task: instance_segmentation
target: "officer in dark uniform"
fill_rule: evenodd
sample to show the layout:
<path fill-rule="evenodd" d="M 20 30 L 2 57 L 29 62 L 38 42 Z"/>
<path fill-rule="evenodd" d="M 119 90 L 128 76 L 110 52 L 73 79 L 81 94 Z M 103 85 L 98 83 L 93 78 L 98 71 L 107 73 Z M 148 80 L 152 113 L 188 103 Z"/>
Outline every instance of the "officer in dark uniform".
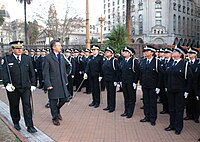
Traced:
<path fill-rule="evenodd" d="M 68 90 L 71 96 L 69 98 L 71 99 L 73 96 L 73 87 L 75 72 L 75 67 L 76 69 L 75 65 L 75 61 L 73 57 L 71 55 L 72 50 L 71 52 L 71 50 L 67 48 L 66 50 L 65 48 L 65 55 L 67 59 L 68 59 L 72 66 L 72 70 L 70 75 L 68 77 Z"/>
<path fill-rule="evenodd" d="M 121 114 L 122 117 L 126 116 L 126 118 L 131 118 L 134 112 L 135 105 L 136 99 L 136 93 L 137 85 L 139 78 L 139 74 L 140 76 L 139 69 L 140 71 L 138 60 L 135 58 L 134 57 L 135 52 L 133 48 L 125 47 L 123 50 L 124 53 L 123 54 L 125 58 L 122 62 L 121 65 L 121 69 L 122 87 L 124 99 L 124 102 L 125 110 L 123 114 Z"/>
<path fill-rule="evenodd" d="M 188 120 L 192 119 L 193 120 L 197 123 L 199 123 L 198 104 L 198 100 L 196 98 L 195 89 L 195 85 L 192 85 L 188 95 L 186 99 L 186 118 L 185 116 L 184 120 Z M 188 51 L 188 53 L 189 61 L 188 61 L 193 74 L 193 79 L 191 80 L 195 80 L 196 78 L 196 76 L 195 75 L 198 67 L 199 61 L 197 58 L 197 54 L 200 52 L 198 50 L 194 48 L 190 48 Z"/>
<path fill-rule="evenodd" d="M 82 77 L 85 79 L 87 79 L 88 75 L 87 74 L 91 75 L 90 76 L 91 83 L 92 95 L 92 103 L 89 104 L 89 106 L 94 106 L 94 108 L 98 108 L 100 104 L 100 85 L 99 87 L 102 77 L 102 71 L 103 57 L 97 53 L 99 53 L 99 51 L 100 47 L 97 45 L 93 45 L 91 49 L 93 53 L 92 59 L 88 62 L 85 72 L 84 76 Z"/>
<path fill-rule="evenodd" d="M 143 99 L 144 105 L 144 112 L 145 118 L 140 120 L 140 122 L 150 122 L 152 126 L 154 126 L 156 125 L 157 113 L 157 94 L 159 94 L 160 90 L 161 79 L 163 71 L 160 65 L 160 62 L 155 56 L 156 49 L 152 46 L 151 45 L 147 45 L 144 49 L 146 56 L 146 63 L 141 68 L 141 78 L 140 82 L 142 86 L 143 95 L 144 101 Z"/>
<path fill-rule="evenodd" d="M 189 66 L 187 61 L 184 60 L 184 55 L 188 52 L 180 46 L 176 46 L 172 54 L 172 56 L 174 60 L 173 64 L 166 69 L 167 77 L 167 88 L 169 100 L 169 105 L 170 121 L 170 125 L 166 128 L 164 129 L 167 131 L 175 130 L 175 134 L 178 135 L 180 134 L 183 128 L 183 124 L 184 104 L 184 97 L 186 98 L 190 90 L 192 76 L 192 72 Z"/>
<path fill-rule="evenodd" d="M 106 47 L 105 51 L 105 55 L 106 59 L 103 64 L 102 67 L 103 77 L 104 79 L 107 92 L 107 107 L 102 110 L 104 110 L 110 112 L 110 113 L 114 111 L 115 110 L 116 102 L 116 89 L 117 83 L 119 80 L 119 72 L 120 68 L 119 64 L 117 60 L 114 56 L 115 52 L 112 47 Z"/>
<path fill-rule="evenodd" d="M 43 81 L 42 74 L 42 67 L 41 54 L 41 50 L 40 49 L 36 49 L 35 64 L 36 69 L 35 67 L 36 71 L 36 79 L 38 80 L 37 83 L 39 80 L 39 87 L 37 88 L 42 89 L 43 87 L 42 79 Z"/>
<path fill-rule="evenodd" d="M 24 54 L 22 54 L 23 41 L 14 41 L 10 43 L 10 44 L 12 48 L 12 54 L 7 56 L 2 59 L 2 67 L 3 81 L 4 85 L 6 88 L 8 100 L 9 101 L 10 111 L 11 117 L 14 124 L 14 128 L 19 131 L 21 128 L 19 124 L 20 118 L 19 103 L 21 97 L 22 104 L 25 123 L 27 127 L 27 131 L 31 133 L 34 133 L 38 131 L 34 128 L 34 127 L 32 119 L 32 110 L 30 101 L 31 99 L 31 95 L 32 95 L 31 91 L 34 91 L 36 88 L 36 83 L 34 69 L 32 63 L 32 61 L 30 57 Z"/>

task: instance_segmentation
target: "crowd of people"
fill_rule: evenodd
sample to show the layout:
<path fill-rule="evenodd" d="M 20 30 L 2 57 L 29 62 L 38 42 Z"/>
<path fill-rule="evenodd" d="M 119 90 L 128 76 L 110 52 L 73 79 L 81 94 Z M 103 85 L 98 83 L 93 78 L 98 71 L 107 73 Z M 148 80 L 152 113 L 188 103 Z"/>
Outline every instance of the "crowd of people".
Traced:
<path fill-rule="evenodd" d="M 101 91 L 106 89 L 107 95 L 107 107 L 102 110 L 107 111 L 110 113 L 114 112 L 116 108 L 116 87 L 119 85 L 124 97 L 124 112 L 122 112 L 121 117 L 125 117 L 128 119 L 133 117 L 135 107 L 137 92 L 137 86 L 141 85 L 143 96 L 143 103 L 144 117 L 139 121 L 143 123 L 148 122 L 153 126 L 156 126 L 157 114 L 157 106 L 158 100 L 163 104 L 163 110 L 159 114 L 169 114 L 170 117 L 168 126 L 166 126 L 165 131 L 175 131 L 176 136 L 180 134 L 183 128 L 184 120 L 192 120 L 196 123 L 199 123 L 200 103 L 199 99 L 200 95 L 200 61 L 197 57 L 199 51 L 196 49 L 191 47 L 186 49 L 178 45 L 173 48 L 165 48 L 157 49 L 150 45 L 146 45 L 143 49 L 143 57 L 139 58 L 139 59 L 135 57 L 135 49 L 126 46 L 122 49 L 120 54 L 115 53 L 114 47 L 106 47 L 104 51 L 101 51 L 99 45 L 92 45 L 90 49 L 80 50 L 67 48 L 63 50 L 59 40 L 52 40 L 50 44 L 50 49 L 39 49 L 26 51 L 27 56 L 31 57 L 32 65 L 34 74 L 35 82 L 32 86 L 35 86 L 47 92 L 49 100 L 45 107 L 50 107 L 52 116 L 53 124 L 59 126 L 62 119 L 60 112 L 61 107 L 72 99 L 74 94 L 81 91 L 84 86 L 86 88 L 84 93 L 88 94 L 92 94 L 92 102 L 88 105 L 91 107 L 98 108 L 102 100 Z M 7 62 L 2 63 L 4 70 L 10 69 L 11 79 L 7 73 L 6 75 L 9 80 L 4 81 L 4 85 L 12 84 L 15 88 L 19 88 L 15 84 L 12 73 L 13 73 L 9 58 L 7 56 Z M 16 116 L 11 114 L 13 118 L 13 123 L 16 124 L 14 120 Z M 184 110 L 186 110 L 186 115 L 184 118 Z M 12 55 L 14 57 L 16 53 L 14 51 Z M 13 50 L 18 49 L 13 46 Z M 32 125 L 34 124 L 27 124 L 27 126 Z M 10 93 L 7 89 L 8 94 Z"/>

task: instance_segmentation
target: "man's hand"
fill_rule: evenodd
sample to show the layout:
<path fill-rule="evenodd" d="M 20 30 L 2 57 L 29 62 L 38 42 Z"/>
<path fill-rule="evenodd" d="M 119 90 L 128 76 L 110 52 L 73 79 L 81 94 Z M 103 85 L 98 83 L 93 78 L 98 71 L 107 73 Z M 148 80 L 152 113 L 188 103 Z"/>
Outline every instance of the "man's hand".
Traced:
<path fill-rule="evenodd" d="M 133 83 L 133 85 L 134 91 L 136 89 L 137 85 L 138 84 Z"/>
<path fill-rule="evenodd" d="M 114 82 L 114 86 L 117 86 L 117 82 Z"/>
<path fill-rule="evenodd" d="M 187 98 L 189 93 L 185 92 L 184 95 L 185 98 Z"/>
<path fill-rule="evenodd" d="M 84 79 L 86 80 L 88 77 L 88 76 L 85 72 L 83 78 Z"/>
<path fill-rule="evenodd" d="M 101 82 L 102 78 L 103 77 L 99 77 L 99 82 Z"/>
<path fill-rule="evenodd" d="M 13 92 L 15 89 L 15 87 L 11 84 L 9 82 L 6 86 L 6 90 L 9 92 Z"/>
<path fill-rule="evenodd" d="M 54 88 L 51 86 L 46 89 L 48 90 L 52 90 Z"/>
<path fill-rule="evenodd" d="M 159 88 L 156 88 L 155 92 L 157 93 L 155 94 L 159 94 L 160 90 Z"/>
<path fill-rule="evenodd" d="M 35 86 L 31 86 L 31 92 L 35 91 L 36 89 L 36 87 Z"/>

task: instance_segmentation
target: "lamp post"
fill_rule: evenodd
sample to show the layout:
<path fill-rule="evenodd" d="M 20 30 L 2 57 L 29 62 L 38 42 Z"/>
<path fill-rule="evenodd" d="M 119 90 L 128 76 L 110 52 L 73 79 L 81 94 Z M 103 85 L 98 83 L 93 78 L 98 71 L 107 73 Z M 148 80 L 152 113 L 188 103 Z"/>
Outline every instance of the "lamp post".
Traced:
<path fill-rule="evenodd" d="M 100 23 L 100 34 L 101 46 L 103 43 L 103 22 L 105 21 L 105 17 L 101 16 L 99 19 Z"/>

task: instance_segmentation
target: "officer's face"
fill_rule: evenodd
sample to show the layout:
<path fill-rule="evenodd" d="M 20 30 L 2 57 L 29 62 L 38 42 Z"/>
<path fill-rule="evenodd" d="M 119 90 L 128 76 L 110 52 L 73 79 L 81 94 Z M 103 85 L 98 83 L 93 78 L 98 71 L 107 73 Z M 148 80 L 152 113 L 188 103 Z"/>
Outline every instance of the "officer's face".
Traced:
<path fill-rule="evenodd" d="M 123 55 L 125 58 L 129 58 L 131 55 L 128 51 L 124 51 L 123 54 Z"/>
<path fill-rule="evenodd" d="M 165 57 L 164 55 L 165 58 L 170 58 L 172 54 L 170 53 L 165 53 Z"/>
<path fill-rule="evenodd" d="M 62 48 L 62 47 L 60 42 L 56 42 L 54 46 L 53 47 L 54 52 L 57 53 L 61 52 Z"/>
<path fill-rule="evenodd" d="M 34 55 L 34 52 L 30 52 L 30 55 Z"/>
<path fill-rule="evenodd" d="M 106 51 L 105 54 L 106 57 L 109 58 L 113 55 L 110 51 Z"/>
<path fill-rule="evenodd" d="M 22 48 L 13 48 L 12 50 L 15 55 L 21 55 L 23 53 Z"/>
<path fill-rule="evenodd" d="M 145 53 L 147 58 L 151 58 L 153 56 L 153 52 L 151 51 L 147 51 L 149 50 L 145 51 Z"/>
<path fill-rule="evenodd" d="M 192 59 L 196 58 L 196 54 L 194 54 L 188 53 L 188 57 L 191 59 Z"/>
<path fill-rule="evenodd" d="M 97 49 L 93 49 L 93 51 L 92 49 L 93 55 L 97 55 L 99 51 Z"/>
<path fill-rule="evenodd" d="M 182 58 L 181 57 L 182 54 L 175 50 L 174 50 L 172 54 L 172 57 L 176 59 Z"/>
<path fill-rule="evenodd" d="M 71 54 L 70 52 L 66 52 L 65 54 L 68 58 Z"/>

